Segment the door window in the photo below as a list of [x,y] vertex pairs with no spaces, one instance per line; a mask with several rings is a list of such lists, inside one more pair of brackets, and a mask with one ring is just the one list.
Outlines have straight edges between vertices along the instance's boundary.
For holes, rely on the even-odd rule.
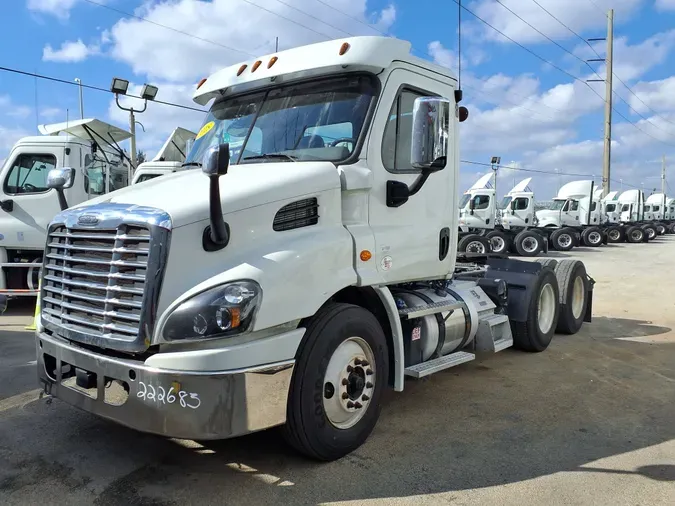
[[29,194],[40,193],[48,191],[47,181],[47,177],[50,170],[56,167],[56,156],[49,154],[20,154],[14,162],[4,183],[4,192],[7,194]]
[[474,209],[476,210],[487,209],[489,205],[490,197],[489,195],[478,195],[474,197]]
[[512,209],[519,211],[522,210],[527,210],[529,206],[529,199],[524,197],[519,197],[514,200]]
[[574,200],[572,201],[571,202],[571,208],[570,206],[571,211],[577,211],[579,207],[579,202]]

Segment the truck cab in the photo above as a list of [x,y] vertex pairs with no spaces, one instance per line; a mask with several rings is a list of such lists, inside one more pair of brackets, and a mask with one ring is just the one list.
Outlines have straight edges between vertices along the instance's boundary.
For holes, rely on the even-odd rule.
[[178,126],[171,134],[157,153],[151,160],[139,164],[134,172],[132,184],[136,184],[146,181],[187,168],[183,166],[186,156],[195,138],[196,134],[191,131]]
[[[452,71],[411,55],[411,43],[388,37],[355,37],[298,47],[229,66],[200,81],[192,99],[202,106],[212,102],[185,162],[202,170],[184,170],[129,187],[67,209],[53,218],[47,229],[47,259],[42,272],[41,304],[35,339],[39,380],[49,394],[87,411],[143,432],[185,439],[225,439],[280,425],[288,442],[308,457],[324,461],[337,459],[360,447],[375,427],[387,387],[401,393],[408,382],[475,359],[477,352],[497,352],[513,346],[532,353],[546,350],[556,331],[574,334],[590,316],[593,284],[582,262],[570,260],[555,265],[501,258],[459,263],[457,257],[460,123],[469,117]],[[561,290],[570,295],[561,306]]]
[[506,229],[522,229],[538,225],[535,219],[534,204],[534,193],[529,186],[532,178],[526,178],[513,187],[500,203],[501,225]]
[[461,230],[465,232],[474,228],[482,229],[489,228],[494,228],[496,217],[496,211],[495,192],[492,183],[494,177],[492,173],[488,173],[477,180],[463,195],[459,202],[459,226]]
[[0,294],[10,297],[37,295],[39,273],[43,255],[48,224],[62,209],[59,190],[48,185],[51,170],[72,169],[72,177],[62,191],[65,202],[71,206],[126,186],[129,166],[117,144],[131,136],[128,132],[95,119],[84,119],[70,122],[38,126],[42,136],[33,136],[22,138],[13,146],[0,171]]

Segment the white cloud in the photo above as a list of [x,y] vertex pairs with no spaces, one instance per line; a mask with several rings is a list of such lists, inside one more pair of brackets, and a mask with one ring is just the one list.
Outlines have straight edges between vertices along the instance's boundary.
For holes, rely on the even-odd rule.
[[[586,30],[598,32],[597,36],[604,36],[607,21],[601,12],[613,8],[615,12],[615,25],[628,20],[630,16],[645,0],[593,0],[596,5],[587,0],[537,0],[540,4],[554,16],[577,33]],[[547,42],[543,36],[494,0],[478,0],[477,5],[469,7],[480,17],[511,38],[521,43]],[[530,0],[499,0],[506,6],[540,31],[555,40],[575,37],[570,31]],[[469,15],[479,25],[485,39],[508,43],[509,41],[491,28]]]
[[367,0],[334,0],[330,6],[311,0],[287,0],[283,3],[269,0],[258,0],[248,3],[219,0],[208,2],[197,2],[193,0],[177,0],[144,4],[138,14],[155,23],[167,26],[193,36],[172,32],[166,28],[136,19],[124,19],[117,22],[106,34],[113,44],[111,54],[116,59],[130,65],[135,73],[148,75],[149,79],[179,82],[193,81],[231,64],[274,51],[274,38],[278,36],[281,49],[353,34],[376,34],[387,31],[396,18],[396,8],[392,5],[377,13],[368,9]]
[[62,62],[80,62],[92,55],[99,54],[100,50],[97,45],[87,46],[80,38],[76,41],[65,41],[58,50],[54,50],[49,43],[43,48],[43,61]]
[[27,8],[32,11],[38,13],[51,15],[63,20],[69,19],[70,11],[80,0],[27,0]]
[[675,10],[675,0],[656,0],[655,7],[660,10],[667,11],[671,10]]

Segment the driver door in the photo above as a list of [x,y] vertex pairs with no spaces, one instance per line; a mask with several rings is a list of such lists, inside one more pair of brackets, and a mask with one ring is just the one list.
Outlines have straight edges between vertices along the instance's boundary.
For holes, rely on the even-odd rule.
[[575,226],[579,224],[579,202],[572,199],[568,199],[565,204],[562,210],[561,215],[561,224],[564,226]]

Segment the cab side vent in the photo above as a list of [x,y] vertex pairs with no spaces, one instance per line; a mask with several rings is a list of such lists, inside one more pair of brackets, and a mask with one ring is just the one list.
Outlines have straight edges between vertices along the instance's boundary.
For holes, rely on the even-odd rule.
[[315,225],[318,223],[319,214],[318,213],[318,206],[317,197],[297,201],[286,205],[279,210],[275,216],[273,223],[273,231],[285,231]]

